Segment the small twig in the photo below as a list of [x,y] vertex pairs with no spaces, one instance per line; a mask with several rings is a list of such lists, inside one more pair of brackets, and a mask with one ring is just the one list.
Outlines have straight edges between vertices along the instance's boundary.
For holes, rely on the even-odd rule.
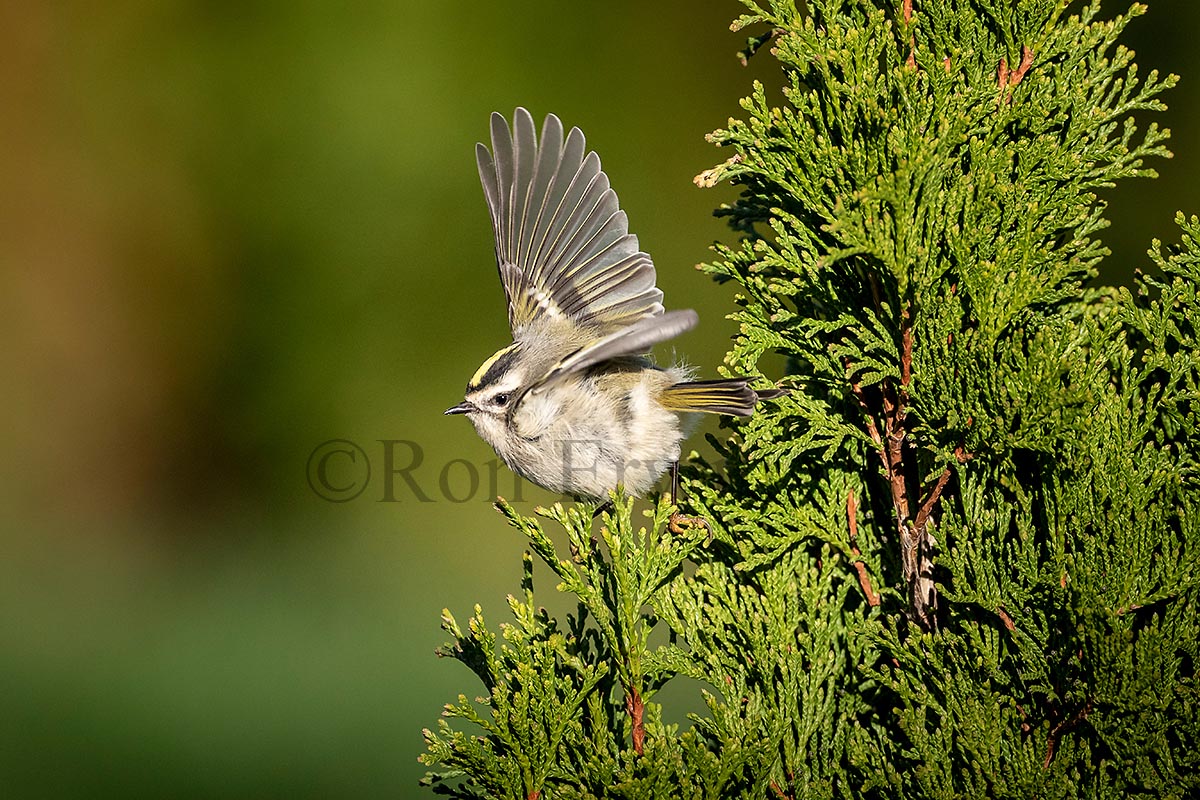
[[752,36],[747,38],[747,47],[737,53],[739,61],[743,67],[747,66],[749,59],[755,55],[763,46],[786,33],[786,30],[782,28],[774,28],[766,33],[759,36]]
[[[906,25],[911,23],[913,12],[913,5],[912,0],[903,0],[902,7],[903,18]],[[915,57],[915,37],[910,35],[909,41],[910,51],[906,60],[906,65],[911,68],[916,66]]]
[[872,271],[868,271],[868,281],[872,294],[875,310],[877,314],[882,314],[883,305],[882,290],[877,275]]
[[[865,393],[858,381],[850,380],[851,391],[864,415],[868,433],[875,444],[882,448],[882,437],[865,397]],[[853,364],[848,359],[844,361],[847,376],[851,374]],[[886,467],[886,460],[884,466]]]
[[910,479],[917,466],[915,456],[906,461],[905,452],[912,449],[907,442],[907,413],[909,401],[908,389],[911,382],[913,351],[912,321],[909,308],[903,307],[901,314],[900,384],[898,388],[885,385],[884,398],[884,414],[893,501],[896,510],[898,532],[901,548],[901,563],[909,591],[909,617],[925,631],[932,631],[936,626],[937,595],[933,577],[933,541],[928,529],[928,517],[941,492],[938,487],[932,502],[918,510],[918,520],[912,516],[912,501],[908,495]]
[[644,745],[645,733],[643,720],[644,714],[644,703],[637,689],[629,686],[626,696],[626,710],[631,719],[632,725],[631,739],[635,753],[640,756],[644,754]]
[[857,535],[857,502],[852,488],[847,495],[847,510],[852,553],[858,559],[853,562],[861,586],[870,606],[874,607],[880,605],[880,595],[873,589],[866,566],[861,557],[861,552],[854,542]]
[[[867,401],[866,392],[850,375],[852,366],[847,360],[846,367],[852,393],[863,410],[867,431],[878,447],[893,505],[903,573],[908,588],[909,600],[908,616],[924,630],[929,631],[935,627],[936,589],[933,581],[932,538],[928,532],[927,517],[932,507],[931,503],[919,525],[914,525],[909,489],[910,474],[916,465],[905,460],[906,451],[910,451],[907,440],[907,421],[908,389],[912,377],[913,337],[910,313],[906,307],[901,313],[900,374],[899,386],[886,380],[880,387],[880,408],[877,413]],[[882,314],[883,292],[877,276],[871,271],[867,274],[876,312]]]
[[849,359],[843,359],[852,394],[856,400],[863,414],[867,431],[872,440],[877,446],[877,452],[886,473],[889,468],[882,441],[882,437],[874,416],[867,402],[865,392],[862,387],[857,381],[850,378],[853,366]]
[[1032,65],[1034,56],[1033,51],[1027,46],[1022,46],[1022,59],[1016,69],[1010,71],[1007,58],[1001,58],[997,72],[999,88],[1003,100],[1011,100],[1011,94],[1008,90],[1020,83]]
[[922,504],[915,519],[915,526],[918,531],[924,530],[930,515],[941,495],[951,475],[951,470],[947,467],[939,477],[929,495]]
[[1032,50],[1027,46],[1023,46],[1022,51],[1022,58],[1019,67],[1012,76],[1010,85],[1014,86],[1020,83],[1032,64],[1034,55]]
[[1006,628],[1011,633],[1015,632],[1015,625],[1011,617],[1007,613],[1003,607],[998,607],[997,612]]
[[775,793],[776,798],[780,800],[794,800],[794,795],[789,792],[784,792],[784,789],[780,788],[779,783],[772,781],[770,784],[770,790]]
[[1062,720],[1051,729],[1047,741],[1047,750],[1043,765],[1043,770],[1047,770],[1051,764],[1056,751],[1058,742],[1063,734],[1072,729],[1082,721],[1086,719],[1092,708],[1092,701],[1090,698],[1083,707],[1070,717]]

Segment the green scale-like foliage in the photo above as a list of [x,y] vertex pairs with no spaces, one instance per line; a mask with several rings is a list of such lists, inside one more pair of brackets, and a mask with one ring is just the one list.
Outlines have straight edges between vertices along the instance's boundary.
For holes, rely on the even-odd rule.
[[[488,694],[446,710],[476,726],[427,732],[434,789],[459,797],[733,797],[766,798],[1186,797],[1200,794],[1200,701],[1195,678],[1200,636],[1200,479],[1196,432],[1200,417],[1200,220],[1180,215],[1181,243],[1151,248],[1152,270],[1133,291],[1093,286],[1106,208],[1096,193],[1121,178],[1153,175],[1144,160],[1164,155],[1165,130],[1136,128],[1133,115],[1162,108],[1155,97],[1175,79],[1140,75],[1116,37],[1141,8],[1101,21],[1098,2],[1069,8],[1058,2],[818,2],[769,1],[734,23],[757,31],[749,50],[770,49],[785,73],[782,103],[756,85],[739,119],[709,137],[734,155],[696,180],[706,186],[727,179],[743,188],[738,202],[718,210],[744,238],[701,268],[738,286],[740,332],[727,359],[729,374],[756,374],[765,354],[786,356],[790,391],[714,444],[722,462],[695,461],[685,469],[686,504],[712,528],[670,533],[661,501],[635,527],[632,502],[617,495],[613,511],[593,523],[590,508],[541,511],[565,530],[568,554],[560,553],[536,519],[501,508],[579,604],[564,624],[535,607],[529,558],[523,598],[510,600],[516,622],[491,633],[478,609],[464,633],[447,613],[445,626],[455,641],[443,652],[469,665]],[[930,543],[936,599],[927,618],[916,612],[899,549],[906,532]],[[700,682],[704,709],[683,726],[665,724],[656,691],[679,676]]]

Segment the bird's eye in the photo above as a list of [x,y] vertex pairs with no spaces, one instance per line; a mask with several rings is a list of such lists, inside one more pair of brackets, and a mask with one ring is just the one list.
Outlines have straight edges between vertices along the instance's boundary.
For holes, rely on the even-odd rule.
[[492,399],[494,404],[498,406],[503,406],[507,404],[510,398],[508,393],[498,393]]

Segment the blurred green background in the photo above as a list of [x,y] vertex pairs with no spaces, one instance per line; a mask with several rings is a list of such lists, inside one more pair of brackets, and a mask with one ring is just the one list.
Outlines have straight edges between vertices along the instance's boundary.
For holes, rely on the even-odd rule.
[[[6,797],[402,797],[418,795],[420,728],[434,725],[443,702],[481,690],[463,666],[436,660],[441,608],[465,618],[476,601],[498,622],[519,579],[521,542],[489,507],[490,494],[515,492],[509,472],[489,473],[492,454],[463,419],[442,417],[480,361],[508,339],[486,213],[475,171],[472,145],[487,136],[488,113],[521,105],[581,127],[600,154],[645,249],[654,256],[669,307],[696,307],[704,325],[676,342],[679,353],[712,375],[731,334],[729,292],[692,271],[712,240],[729,238],[710,210],[733,196],[729,187],[699,191],[690,178],[724,157],[702,138],[732,115],[754,76],[778,84],[766,54],[743,69],[733,57],[745,39],[728,31],[737,2],[565,3],[504,3],[11,3],[0,6],[0,276],[0,419],[4,419],[0,473],[0,792]],[[1153,236],[1174,238],[1173,211],[1200,212],[1200,61],[1194,43],[1200,12],[1191,2],[1159,0],[1130,33],[1141,64],[1184,75],[1158,122],[1173,128],[1174,161],[1157,164],[1164,177],[1113,190],[1108,280],[1127,281]],[[346,482],[366,458],[374,470],[363,494],[343,504],[324,501],[310,489],[305,464],[318,444],[339,437],[363,448],[356,461],[331,456],[330,481]],[[418,443],[424,460],[411,472],[428,503],[395,475],[389,503],[384,439]],[[410,464],[411,448],[391,444],[397,468]],[[525,486],[523,508],[549,498]]]

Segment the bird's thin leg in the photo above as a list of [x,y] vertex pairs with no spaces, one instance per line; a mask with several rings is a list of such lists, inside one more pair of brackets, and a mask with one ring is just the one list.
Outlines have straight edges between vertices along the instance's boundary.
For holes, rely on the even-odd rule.
[[710,543],[712,538],[712,530],[706,521],[700,517],[691,517],[680,514],[678,507],[679,472],[679,464],[676,460],[671,467],[671,502],[674,509],[668,520],[668,530],[673,534],[682,535],[697,527],[701,527],[708,532],[708,536]]
[[673,461],[671,467],[671,505],[677,507],[678,505],[679,468],[678,461]]

